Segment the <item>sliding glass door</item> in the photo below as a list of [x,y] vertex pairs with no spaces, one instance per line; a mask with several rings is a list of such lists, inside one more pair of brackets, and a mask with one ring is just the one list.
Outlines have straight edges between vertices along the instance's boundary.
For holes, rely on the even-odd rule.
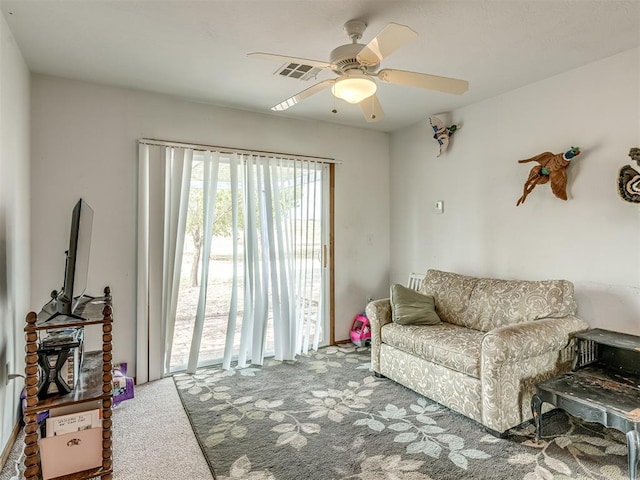
[[261,363],[266,355],[286,360],[329,341],[329,216],[330,194],[329,181],[331,164],[311,161],[239,154],[227,155],[215,152],[194,152],[192,165],[180,282],[170,362],[170,371],[188,369],[192,372],[198,366],[223,362],[227,369],[236,360],[240,367]]

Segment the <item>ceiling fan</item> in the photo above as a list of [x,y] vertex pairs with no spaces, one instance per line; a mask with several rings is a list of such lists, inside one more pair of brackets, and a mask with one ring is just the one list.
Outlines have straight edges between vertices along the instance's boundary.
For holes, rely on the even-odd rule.
[[288,62],[288,72],[295,69],[316,74],[324,69],[330,69],[339,76],[335,79],[323,80],[270,108],[274,111],[284,111],[318,92],[330,87],[334,96],[354,104],[359,104],[367,121],[379,121],[385,116],[376,94],[377,85],[374,78],[388,83],[421,88],[454,94],[462,94],[468,90],[468,82],[464,80],[395,69],[386,69],[378,70],[381,61],[409,41],[417,37],[417,33],[408,26],[390,23],[374,38],[366,45],[356,43],[362,36],[367,26],[363,21],[352,20],[345,23],[344,28],[352,43],[339,46],[330,53],[330,62],[260,52],[250,53],[249,57]]

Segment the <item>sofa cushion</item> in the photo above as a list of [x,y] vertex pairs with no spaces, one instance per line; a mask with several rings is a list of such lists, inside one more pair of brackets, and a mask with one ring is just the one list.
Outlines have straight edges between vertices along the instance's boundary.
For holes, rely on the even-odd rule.
[[433,296],[435,300],[436,312],[442,321],[463,326],[470,326],[464,323],[469,305],[469,301],[471,294],[474,289],[478,279],[474,277],[461,275],[454,273],[435,270],[428,270],[421,287],[420,293]]
[[442,322],[435,311],[435,305],[433,296],[424,295],[414,290],[398,284],[392,284],[390,288],[390,299],[392,311],[392,317],[393,321],[401,325],[433,325]]
[[525,281],[490,279],[483,278],[478,280],[469,300],[469,307],[466,312],[466,319],[464,323],[473,328],[486,332],[504,326],[533,321],[543,318],[559,318],[574,314],[576,310],[576,303],[573,296],[573,286],[570,282],[561,280],[537,281]]
[[436,325],[426,326],[405,326],[394,323],[385,324],[381,330],[381,336],[382,342],[408,353],[459,372],[478,378],[480,374],[480,360],[481,344],[484,333],[477,330],[462,327],[452,324],[443,322]]
[[485,332],[500,327],[550,317],[559,318],[575,314],[577,307],[574,297],[573,283],[563,280],[532,281],[506,280],[473,277],[435,270],[428,270],[419,292],[435,297],[436,312],[443,321]]

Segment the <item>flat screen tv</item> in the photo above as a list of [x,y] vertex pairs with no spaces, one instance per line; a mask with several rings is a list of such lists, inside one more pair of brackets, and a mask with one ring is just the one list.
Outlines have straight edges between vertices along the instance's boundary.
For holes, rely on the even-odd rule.
[[71,221],[69,247],[66,254],[63,289],[53,296],[51,301],[42,309],[45,313],[51,315],[50,319],[59,315],[75,316],[74,311],[85,294],[87,283],[93,219],[94,211],[84,200],[80,199],[73,208]]

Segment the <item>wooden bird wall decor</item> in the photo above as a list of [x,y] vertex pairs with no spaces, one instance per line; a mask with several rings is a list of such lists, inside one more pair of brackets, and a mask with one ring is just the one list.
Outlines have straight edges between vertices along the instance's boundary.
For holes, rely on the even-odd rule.
[[552,191],[555,196],[563,200],[567,200],[566,188],[567,182],[567,174],[566,170],[570,163],[571,159],[580,154],[580,148],[572,146],[566,153],[554,154],[550,152],[545,152],[528,159],[519,160],[518,163],[536,162],[539,164],[532,168],[523,188],[523,194],[517,202],[516,207],[524,202],[531,191],[539,184],[544,184],[550,181]]
[[[618,187],[618,193],[623,200],[633,203],[640,203],[640,173],[630,166],[626,165],[619,170]],[[635,147],[630,149],[629,154],[632,160],[636,162],[640,167],[640,148]]]
[[433,138],[438,142],[439,146],[439,152],[437,156],[438,157],[445,151],[447,150],[449,143],[449,138],[458,128],[456,124],[446,127],[442,121],[437,117],[433,116],[429,117],[429,121],[434,133]]

